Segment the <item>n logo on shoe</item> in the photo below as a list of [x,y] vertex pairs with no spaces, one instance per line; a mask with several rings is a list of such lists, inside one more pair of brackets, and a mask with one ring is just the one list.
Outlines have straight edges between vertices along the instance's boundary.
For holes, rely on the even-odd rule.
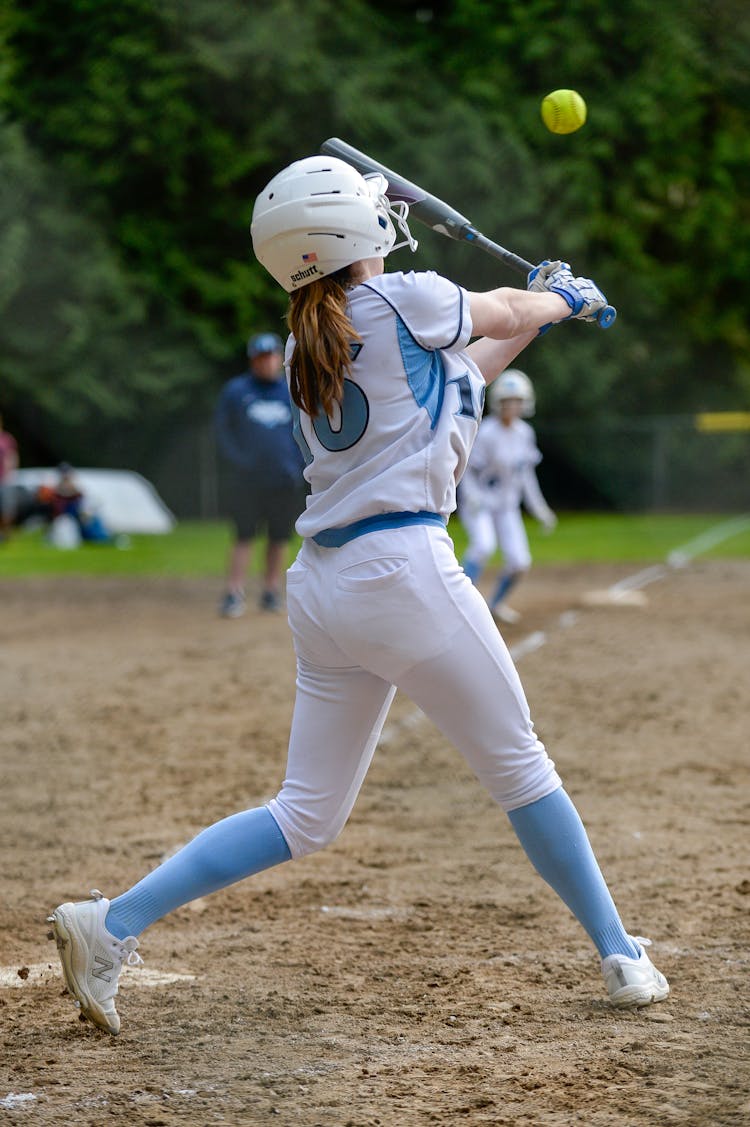
[[108,983],[111,982],[111,975],[105,972],[111,972],[114,967],[114,963],[103,958],[98,955],[94,957],[94,963],[100,965],[96,968],[92,969],[92,976]]

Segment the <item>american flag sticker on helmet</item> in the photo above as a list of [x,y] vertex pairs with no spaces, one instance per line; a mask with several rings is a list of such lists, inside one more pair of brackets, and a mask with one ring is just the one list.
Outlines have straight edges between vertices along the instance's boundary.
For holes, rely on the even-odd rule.
[[302,260],[306,262],[317,262],[317,253],[308,253],[302,255]]

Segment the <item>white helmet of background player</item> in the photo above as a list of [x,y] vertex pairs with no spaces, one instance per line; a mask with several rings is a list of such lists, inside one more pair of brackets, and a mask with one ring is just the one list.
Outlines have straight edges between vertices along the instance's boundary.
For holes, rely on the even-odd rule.
[[[295,162],[274,177],[255,200],[250,232],[256,257],[288,293],[362,259],[387,256],[391,251],[407,244],[413,252],[418,245],[407,227],[408,204],[390,202],[386,196],[387,180],[381,174],[363,175],[341,159],[319,155]],[[405,237],[398,245],[394,221]]]
[[514,398],[523,400],[520,415],[525,418],[533,416],[535,411],[535,395],[532,382],[521,370],[511,368],[504,371],[490,386],[488,392],[489,409],[498,414],[502,400]]

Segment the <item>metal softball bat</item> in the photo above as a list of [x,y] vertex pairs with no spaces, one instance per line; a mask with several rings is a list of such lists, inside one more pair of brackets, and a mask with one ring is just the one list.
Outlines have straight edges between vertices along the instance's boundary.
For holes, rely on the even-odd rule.
[[[388,182],[387,196],[393,201],[405,201],[409,206],[410,215],[437,232],[456,241],[466,242],[480,249],[501,261],[512,270],[527,277],[535,265],[488,238],[474,227],[470,220],[448,204],[341,139],[334,137],[322,142],[320,152],[343,159],[363,174],[378,173],[384,175]],[[617,315],[613,306],[605,306],[597,316],[597,322],[601,328],[609,328],[614,322]]]

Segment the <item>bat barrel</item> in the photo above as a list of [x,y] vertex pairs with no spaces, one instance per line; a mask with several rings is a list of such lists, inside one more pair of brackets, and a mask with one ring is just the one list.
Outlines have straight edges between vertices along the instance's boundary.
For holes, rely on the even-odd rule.
[[387,196],[393,202],[402,201],[409,205],[410,216],[443,235],[458,241],[466,238],[466,231],[473,229],[470,220],[449,205],[386,166],[340,139],[334,137],[326,140],[320,145],[321,152],[344,160],[365,176],[374,172],[382,174],[388,182]]
[[346,161],[363,174],[374,172],[380,172],[387,177],[390,173],[386,167],[339,138],[333,137],[323,142],[320,147],[321,152]]

